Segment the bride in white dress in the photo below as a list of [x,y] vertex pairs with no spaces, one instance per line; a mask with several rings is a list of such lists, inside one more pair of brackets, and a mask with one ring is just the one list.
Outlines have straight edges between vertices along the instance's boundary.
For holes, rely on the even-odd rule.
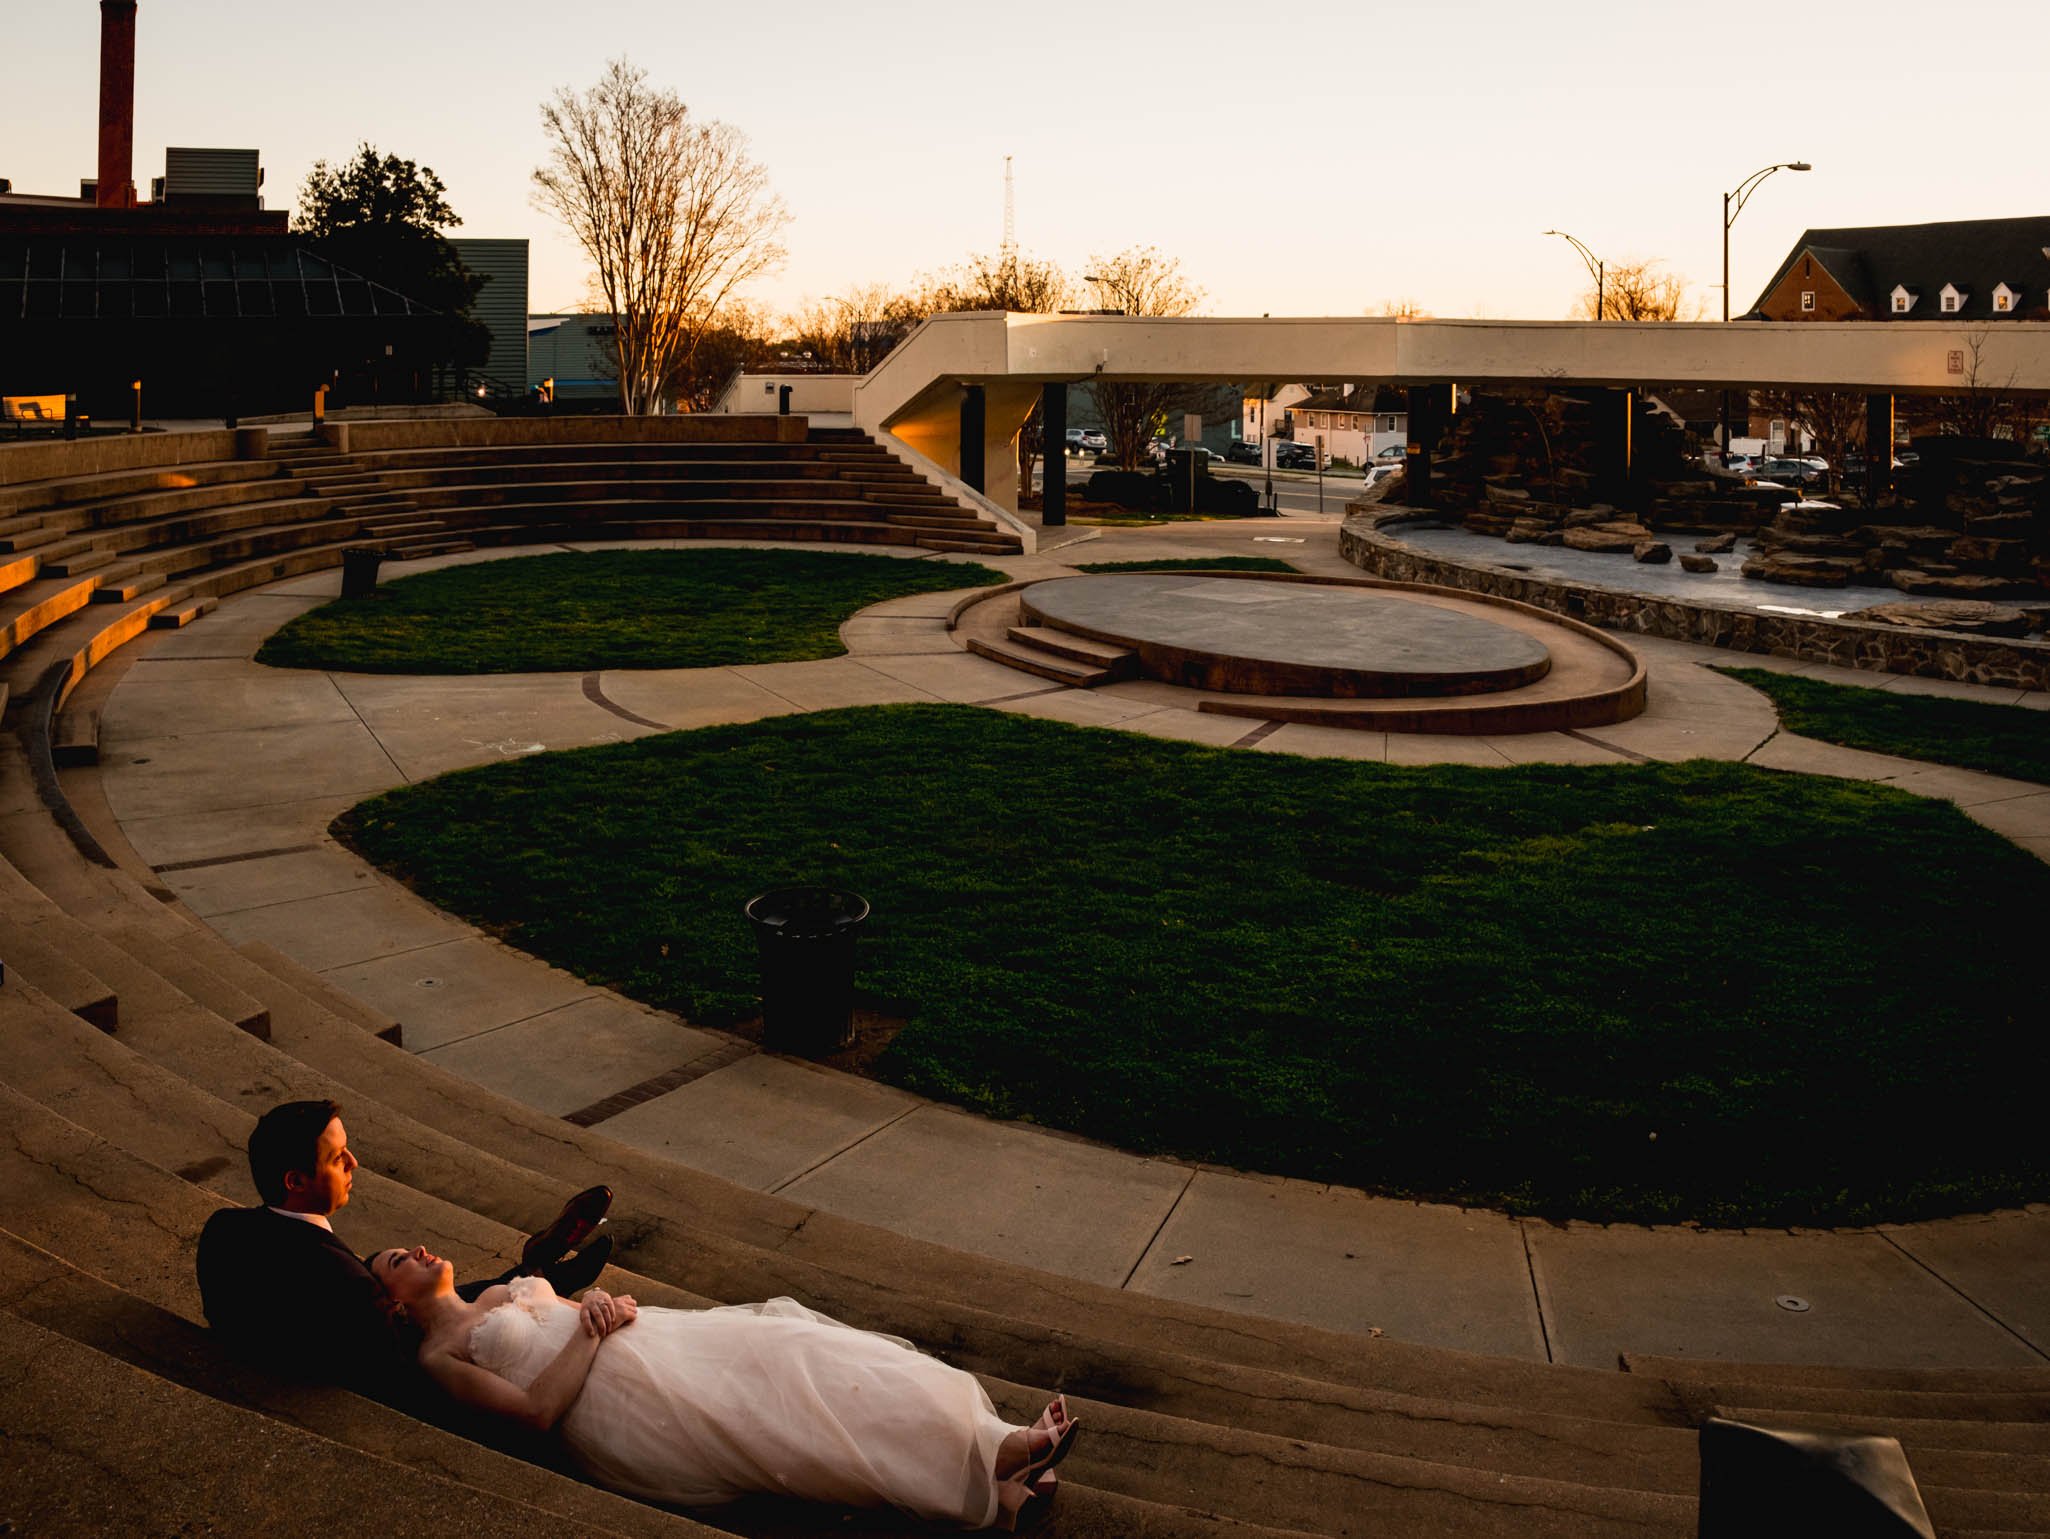
[[455,1294],[452,1264],[420,1248],[379,1252],[369,1261],[372,1272],[423,1333],[420,1366],[458,1400],[560,1434],[576,1459],[600,1483],[630,1495],[681,1506],[704,1506],[764,1492],[851,1507],[892,1506],[919,1518],[975,1527],[1019,1528],[1044,1516],[1058,1482],[1053,1468],[1072,1446],[1075,1427],[1058,1397],[1030,1428],[1001,1421],[979,1382],[891,1337],[846,1326],[786,1298],[701,1311],[642,1307],[592,1287],[578,1305],[559,1299],[541,1277],[519,1278],[466,1303]]

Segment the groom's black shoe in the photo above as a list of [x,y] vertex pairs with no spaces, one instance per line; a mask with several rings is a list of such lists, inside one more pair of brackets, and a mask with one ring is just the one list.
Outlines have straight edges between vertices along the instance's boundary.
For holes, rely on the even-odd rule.
[[557,1262],[542,1273],[557,1296],[567,1298],[595,1282],[609,1259],[614,1243],[610,1236],[598,1236],[573,1256]]
[[604,1219],[614,1196],[609,1187],[598,1185],[580,1192],[570,1199],[552,1223],[527,1241],[522,1254],[519,1270],[525,1276],[544,1272],[571,1252],[583,1246]]

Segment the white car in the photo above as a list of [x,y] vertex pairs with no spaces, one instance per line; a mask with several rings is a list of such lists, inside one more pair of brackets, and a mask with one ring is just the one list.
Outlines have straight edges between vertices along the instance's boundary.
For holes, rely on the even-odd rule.
[[1385,481],[1404,473],[1406,467],[1399,463],[1382,463],[1369,466],[1364,475],[1364,489],[1371,489]]

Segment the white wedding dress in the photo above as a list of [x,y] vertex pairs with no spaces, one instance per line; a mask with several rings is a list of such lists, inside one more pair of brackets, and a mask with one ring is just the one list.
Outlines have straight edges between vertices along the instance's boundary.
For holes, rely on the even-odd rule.
[[[714,1505],[756,1492],[856,1507],[893,1506],[917,1517],[972,1527],[987,1527],[997,1515],[993,1469],[999,1443],[1015,1428],[1000,1419],[974,1377],[921,1354],[901,1339],[848,1327],[784,1297],[763,1303],[693,1311],[643,1306],[637,1320],[602,1341],[583,1389],[558,1427],[571,1453],[601,1484],[637,1497],[684,1506]],[[525,1389],[579,1329],[579,1316],[539,1277],[512,1281],[512,1301],[493,1308],[475,1327],[468,1346],[473,1363]]]

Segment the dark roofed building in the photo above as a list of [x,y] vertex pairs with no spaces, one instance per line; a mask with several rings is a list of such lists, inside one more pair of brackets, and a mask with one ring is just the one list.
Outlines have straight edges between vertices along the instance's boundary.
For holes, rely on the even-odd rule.
[[151,415],[252,414],[307,406],[317,385],[342,381],[352,398],[416,398],[442,344],[446,316],[316,255],[283,234],[153,232],[146,218],[85,229],[69,219],[36,220],[19,205],[0,217],[0,392],[76,394],[85,410],[104,417],[127,412],[130,382],[140,378]]
[[1772,320],[1993,321],[2050,317],[2050,216],[1810,230],[1795,245],[1746,318]]

